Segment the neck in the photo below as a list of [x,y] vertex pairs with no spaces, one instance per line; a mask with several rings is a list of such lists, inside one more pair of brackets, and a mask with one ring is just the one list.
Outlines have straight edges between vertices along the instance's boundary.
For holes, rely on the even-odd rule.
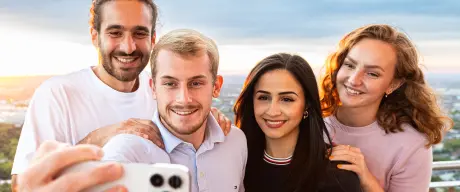
[[337,119],[340,122],[345,125],[352,127],[361,127],[369,125],[376,121],[377,113],[379,106],[380,105],[375,105],[377,106],[369,106],[358,108],[352,108],[342,107],[344,106],[339,107],[335,115]]
[[297,140],[299,133],[299,128],[296,128],[290,133],[284,137],[273,139],[266,137],[266,143],[265,150],[271,157],[278,158],[286,158],[291,156],[294,152],[297,141]]
[[166,123],[160,115],[160,120],[161,122],[165,127],[168,131],[181,140],[185,142],[191,143],[194,146],[195,150],[198,150],[202,143],[204,142],[207,124],[207,118],[204,122],[201,126],[201,127],[197,129],[194,133],[190,134],[182,134],[177,132]]
[[98,66],[92,68],[93,71],[98,78],[104,83],[110,87],[118,91],[127,93],[136,91],[139,85],[139,78],[136,78],[136,79],[132,81],[128,81],[124,82],[117,79],[108,73],[100,63]]

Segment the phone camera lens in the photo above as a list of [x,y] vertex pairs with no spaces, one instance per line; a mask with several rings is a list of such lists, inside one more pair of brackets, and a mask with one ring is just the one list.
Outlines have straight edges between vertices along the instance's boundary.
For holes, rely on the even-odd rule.
[[182,183],[182,179],[178,176],[175,176],[175,175],[169,178],[169,184],[172,188],[177,189],[181,187]]
[[155,187],[161,187],[163,185],[164,181],[163,177],[162,176],[158,174],[153,174],[155,175],[151,176],[150,180],[151,184]]

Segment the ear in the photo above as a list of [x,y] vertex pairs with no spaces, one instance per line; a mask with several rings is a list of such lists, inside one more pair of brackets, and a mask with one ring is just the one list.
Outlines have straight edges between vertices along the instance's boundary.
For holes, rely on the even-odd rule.
[[152,90],[152,94],[154,99],[156,100],[157,99],[156,96],[156,92],[153,80],[154,79],[150,78],[149,83],[150,87]]
[[152,46],[156,45],[155,44],[156,38],[156,33],[155,31],[152,35],[151,42]]
[[404,84],[406,82],[402,79],[393,79],[390,85],[386,91],[384,92],[388,95],[389,95]]
[[220,96],[220,92],[223,84],[223,77],[221,75],[217,75],[216,78],[215,83],[214,81],[213,93],[212,95],[214,98],[218,98]]
[[99,45],[98,38],[99,40],[98,36],[98,32],[93,28],[90,28],[90,33],[93,46],[95,46],[97,49]]

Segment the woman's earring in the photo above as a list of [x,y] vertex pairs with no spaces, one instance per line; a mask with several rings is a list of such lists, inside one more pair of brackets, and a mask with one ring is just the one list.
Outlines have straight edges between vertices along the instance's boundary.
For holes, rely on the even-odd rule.
[[305,111],[303,115],[303,119],[306,119],[307,118],[309,114],[308,111]]

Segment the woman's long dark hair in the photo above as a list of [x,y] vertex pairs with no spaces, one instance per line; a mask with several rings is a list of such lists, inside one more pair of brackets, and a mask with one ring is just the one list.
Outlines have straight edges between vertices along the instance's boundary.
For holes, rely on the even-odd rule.
[[248,153],[248,159],[246,167],[245,183],[245,188],[249,191],[257,191],[258,186],[254,186],[258,177],[258,170],[263,161],[263,157],[265,146],[265,136],[255,119],[253,99],[254,95],[254,88],[261,76],[270,71],[282,69],[290,72],[301,85],[304,92],[306,105],[308,113],[308,117],[300,122],[299,129],[299,134],[292,161],[289,165],[290,173],[289,178],[286,179],[285,186],[286,191],[314,191],[323,180],[325,176],[327,167],[329,160],[326,158],[330,155],[326,151],[332,147],[325,142],[326,139],[331,144],[331,140],[323,119],[322,114],[317,84],[313,71],[308,62],[298,55],[294,55],[283,53],[279,53],[267,57],[258,63],[251,71],[245,81],[243,89],[233,108],[236,116],[235,119],[236,125],[241,128],[247,137]]

